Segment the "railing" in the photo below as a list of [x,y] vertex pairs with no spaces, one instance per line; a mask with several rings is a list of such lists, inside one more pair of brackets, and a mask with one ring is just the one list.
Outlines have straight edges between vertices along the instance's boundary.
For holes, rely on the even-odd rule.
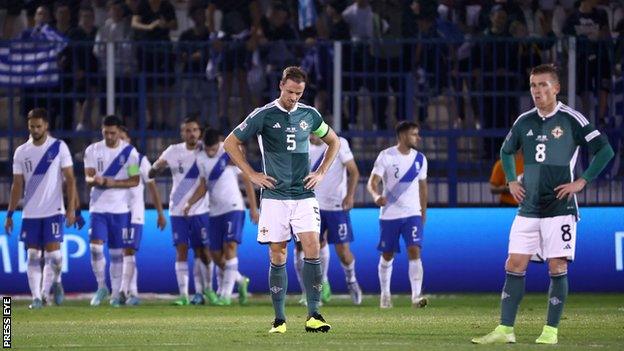
[[[624,83],[621,68],[624,40],[595,42],[573,39],[510,39],[503,40],[474,39],[463,43],[429,39],[405,41],[287,43],[273,42],[263,45],[249,45],[243,42],[161,43],[118,42],[112,43],[70,43],[58,57],[60,76],[58,84],[45,87],[0,87],[0,167],[0,190],[7,190],[11,178],[10,163],[14,149],[28,137],[23,117],[31,107],[44,107],[52,112],[53,134],[68,141],[77,161],[76,172],[82,172],[81,153],[87,144],[100,137],[99,120],[102,115],[115,113],[123,117],[130,129],[135,145],[153,161],[167,144],[177,142],[179,121],[194,113],[203,121],[228,133],[251,109],[277,97],[281,68],[293,64],[301,65],[311,73],[304,100],[316,106],[337,131],[349,140],[364,178],[368,175],[378,152],[394,143],[393,127],[397,120],[408,119],[421,123],[423,140],[420,149],[429,157],[430,202],[440,205],[490,205],[498,202],[489,192],[488,178],[502,139],[518,114],[532,107],[528,86],[528,70],[539,63],[552,62],[562,68],[560,99],[581,111],[607,134],[617,154],[602,176],[580,196],[580,202],[586,204],[624,204],[622,153],[622,121],[624,113]],[[371,205],[362,183],[358,190],[358,205]],[[250,145],[251,162],[259,169],[260,163],[256,145]],[[6,203],[8,191],[0,191],[0,203]],[[585,155],[578,164],[581,169],[589,163]],[[163,196],[170,184],[162,183]],[[0,47],[10,47],[6,41]]]

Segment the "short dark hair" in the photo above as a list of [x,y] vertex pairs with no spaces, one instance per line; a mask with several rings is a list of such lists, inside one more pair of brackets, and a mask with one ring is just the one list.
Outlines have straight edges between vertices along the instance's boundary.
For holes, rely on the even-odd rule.
[[302,83],[300,82],[306,83],[307,81],[307,74],[301,67],[297,66],[289,66],[283,70],[281,82],[284,83],[289,79],[292,80],[297,83]]
[[109,127],[112,126],[116,126],[121,129],[123,125],[123,121],[118,116],[114,115],[108,115],[103,118],[102,124],[103,128],[105,126]]
[[79,9],[79,12],[89,12],[94,13],[94,8],[90,5],[81,5]]
[[415,128],[419,129],[420,127],[418,123],[417,122],[407,121],[401,121],[396,125],[395,130],[397,138],[400,134],[401,134]]
[[552,78],[553,76],[558,83],[559,79],[559,71],[558,67],[554,64],[548,63],[550,64],[543,64],[533,67],[530,73],[530,75],[544,74],[551,74]]
[[208,128],[204,130],[203,142],[205,146],[212,146],[219,143],[220,141],[220,132],[212,128]]
[[182,120],[181,125],[187,124],[190,123],[196,123],[201,129],[201,123],[198,117],[194,115],[185,118]]
[[42,108],[35,108],[31,110],[30,110],[27,116],[27,120],[36,119],[41,119],[47,123],[49,122],[49,119],[48,114],[46,109]]

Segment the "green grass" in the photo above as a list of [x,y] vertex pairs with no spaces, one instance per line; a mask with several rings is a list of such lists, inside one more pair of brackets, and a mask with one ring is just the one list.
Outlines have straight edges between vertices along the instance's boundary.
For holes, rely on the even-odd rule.
[[[533,344],[544,323],[546,304],[546,294],[527,295],[522,303],[516,326],[517,344],[492,347],[470,344],[470,339],[488,332],[497,325],[499,296],[495,295],[461,295],[435,296],[430,299],[430,306],[424,309],[411,309],[408,296],[394,298],[394,309],[379,310],[377,296],[367,296],[362,306],[352,306],[347,299],[335,299],[321,309],[323,314],[333,329],[327,334],[309,334],[304,332],[305,308],[297,305],[295,296],[290,297],[287,309],[288,319],[288,332],[283,335],[268,335],[268,330],[272,321],[272,308],[268,298],[253,298],[249,306],[214,307],[202,306],[175,307],[168,305],[168,301],[149,301],[138,307],[113,308],[108,306],[93,308],[88,306],[88,301],[68,301],[63,307],[49,307],[35,311],[27,310],[27,301],[14,301],[13,306],[13,347],[17,349],[51,349],[150,350],[293,350],[452,350],[503,349],[507,350],[548,349],[553,347]],[[624,294],[572,294],[568,300],[560,328],[558,350],[622,350],[624,343]]]

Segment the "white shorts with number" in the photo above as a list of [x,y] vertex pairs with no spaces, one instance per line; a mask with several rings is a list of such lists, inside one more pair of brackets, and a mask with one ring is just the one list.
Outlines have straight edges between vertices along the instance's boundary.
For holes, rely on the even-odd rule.
[[293,234],[308,232],[320,233],[320,219],[319,204],[315,198],[306,198],[308,199],[293,200],[261,199],[260,214],[258,229],[258,242],[263,243],[272,243],[283,242],[291,240]]
[[564,215],[555,217],[541,218],[533,218],[517,216],[515,218],[510,231],[509,244],[509,253],[520,254],[530,254],[542,261],[551,258],[564,257],[571,261],[574,259],[575,252],[576,232],[576,216],[572,215]]

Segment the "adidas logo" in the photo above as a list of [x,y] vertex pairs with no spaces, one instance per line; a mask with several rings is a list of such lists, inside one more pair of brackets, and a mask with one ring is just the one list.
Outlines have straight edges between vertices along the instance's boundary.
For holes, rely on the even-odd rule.
[[566,246],[562,249],[567,250],[571,249],[571,248],[570,244],[566,244]]
[[503,300],[510,297],[510,295],[504,291],[503,291],[501,295],[501,299]]
[[274,124],[272,128],[276,129],[281,128],[281,124],[280,126],[279,122],[278,122]]
[[526,135],[527,136],[533,136],[534,135],[532,129],[530,130],[529,131]]

